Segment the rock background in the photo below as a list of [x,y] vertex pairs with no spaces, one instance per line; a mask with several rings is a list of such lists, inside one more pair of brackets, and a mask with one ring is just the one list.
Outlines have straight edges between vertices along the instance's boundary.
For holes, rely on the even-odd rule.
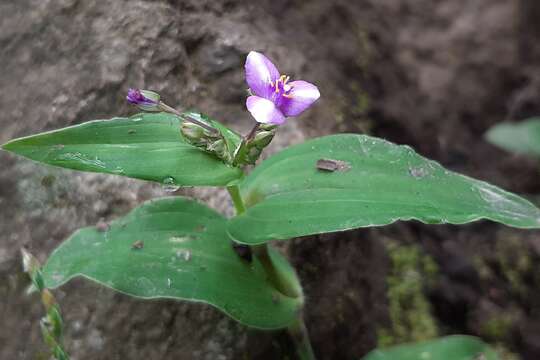
[[[293,78],[305,78],[319,85],[323,97],[311,111],[281,128],[270,152],[307,138],[338,132],[364,132],[409,145],[447,167],[524,194],[540,194],[537,161],[501,152],[485,142],[481,136],[491,125],[504,120],[519,120],[539,113],[540,69],[540,5],[534,0],[332,0],[259,0],[255,1],[167,0],[140,1],[134,0],[0,0],[0,141],[95,119],[134,113],[123,100],[128,86],[158,90],[168,102],[198,109],[244,132],[252,122],[244,108],[245,88],[242,63],[251,49],[263,51]],[[413,223],[293,240],[285,247],[304,282],[308,305],[306,318],[319,359],[357,359],[381,342],[387,344],[453,333],[477,334],[497,346],[504,358],[540,358],[540,279],[536,269],[540,260],[540,233],[514,230],[492,223],[482,222],[465,226],[429,226]],[[144,200],[165,195],[160,186],[119,177],[80,173],[48,167],[0,152],[0,188],[0,359],[47,359],[37,326],[42,310],[36,296],[25,295],[28,282],[20,267],[19,247],[26,246],[41,259],[77,228],[120,216]],[[78,279],[55,292],[65,313],[67,348],[74,359],[274,359],[286,357],[290,349],[283,333],[263,333],[243,328],[208,306],[162,301],[141,302]],[[212,189],[182,191],[204,200],[227,214],[231,206],[222,192]],[[390,280],[403,274],[415,274],[415,279],[405,291],[393,291]]]

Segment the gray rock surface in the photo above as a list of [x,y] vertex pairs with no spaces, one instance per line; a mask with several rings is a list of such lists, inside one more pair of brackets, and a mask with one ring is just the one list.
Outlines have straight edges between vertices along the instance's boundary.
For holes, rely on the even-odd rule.
[[[271,1],[153,0],[6,0],[0,1],[0,141],[91,120],[134,113],[123,98],[129,86],[157,90],[168,103],[195,108],[245,133],[253,123],[243,106],[246,90],[242,72],[245,55],[253,49],[265,52],[291,77],[308,79],[319,85],[323,97],[311,111],[281,128],[269,153],[307,138],[339,131],[368,132],[416,147],[420,152],[456,170],[485,179],[521,193],[540,192],[535,162],[499,152],[481,140],[482,133],[495,122],[539,114],[538,32],[534,26],[535,1],[479,0],[393,0],[329,1],[275,0]],[[27,280],[20,267],[19,248],[25,245],[43,261],[49,252],[78,227],[94,224],[101,218],[115,219],[146,199],[167,195],[160,186],[119,177],[54,169],[0,151],[0,317],[0,359],[30,359],[47,358],[37,326],[42,310],[36,295],[26,295]],[[386,320],[385,274],[388,264],[380,237],[421,244],[445,269],[444,260],[488,255],[492,238],[501,238],[498,225],[484,224],[461,228],[398,224],[391,227],[296,240],[282,246],[297,266],[306,288],[308,325],[320,359],[357,359],[376,345],[378,324]],[[82,280],[74,280],[56,292],[66,318],[66,345],[73,359],[281,359],[288,350],[283,334],[247,330],[206,305],[132,299]],[[486,287],[506,287],[505,281],[464,288],[449,270],[443,288],[433,295],[450,310],[481,307],[477,298],[528,309],[536,303],[534,299],[493,299]],[[503,340],[529,357],[538,359],[538,343],[522,329],[538,328],[540,316],[533,312],[526,322],[513,324],[517,340]],[[232,209],[225,192],[211,188],[180,190],[229,215]],[[476,326],[455,321],[439,311],[436,315],[443,326],[457,332],[476,332]],[[456,246],[441,246],[455,241],[469,251],[453,256]],[[532,233],[530,243],[536,245],[538,236]],[[482,244],[482,251],[470,244]]]

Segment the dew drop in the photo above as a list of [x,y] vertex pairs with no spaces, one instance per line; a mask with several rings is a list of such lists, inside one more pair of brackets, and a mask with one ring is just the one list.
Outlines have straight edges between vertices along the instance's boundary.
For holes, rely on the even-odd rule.
[[169,242],[174,243],[182,243],[188,241],[193,240],[193,238],[189,236],[174,236],[169,238]]
[[172,284],[172,280],[169,278],[167,278],[167,287],[170,288],[171,288]]
[[162,187],[164,191],[170,193],[175,192],[181,187],[177,185],[176,186],[174,178],[169,176],[169,177],[164,178],[162,182]]
[[427,169],[424,168],[420,166],[418,167],[410,167],[408,170],[410,175],[415,178],[420,179],[425,177],[429,174]]
[[190,261],[191,259],[191,251],[183,249],[178,249],[175,254],[177,259],[180,259],[186,261]]

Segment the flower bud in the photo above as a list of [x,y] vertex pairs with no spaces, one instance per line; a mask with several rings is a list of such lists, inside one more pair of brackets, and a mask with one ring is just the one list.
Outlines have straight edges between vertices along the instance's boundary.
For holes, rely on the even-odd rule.
[[38,260],[29,252],[24,248],[21,248],[21,252],[23,265],[23,270],[28,273],[33,273],[39,270],[40,266],[41,266]]
[[182,134],[186,139],[187,141],[196,146],[200,146],[206,143],[205,138],[206,138],[205,129],[198,125],[193,123],[187,122],[182,122],[180,128]]
[[232,159],[231,155],[228,150],[226,142],[222,139],[220,139],[209,144],[208,148],[206,149],[210,152],[213,153],[221,159],[229,163]]
[[50,325],[50,330],[55,339],[61,339],[63,330],[62,332],[63,323],[60,311],[57,305],[55,304],[48,309],[46,314],[46,318],[48,322]]
[[260,130],[269,131],[275,131],[278,127],[277,125],[269,124],[260,124],[259,127]]
[[222,135],[218,132],[214,133],[196,124],[188,122],[183,122],[181,125],[181,132],[188,143],[205,151],[213,154],[222,160],[228,162],[232,161],[232,157],[224,140]]
[[254,146],[255,146],[260,149],[261,149],[267,146],[272,140],[275,134],[275,131],[259,131],[255,136],[252,142]]
[[45,288],[43,276],[41,270],[41,265],[37,259],[25,249],[21,248],[22,259],[23,265],[23,269],[29,276],[31,280],[33,285],[37,290],[41,292]]
[[47,320],[43,318],[40,322],[40,326],[43,338],[45,342],[49,348],[54,349],[57,345],[57,343],[52,334],[50,327],[51,326]]
[[225,149],[225,144],[224,140],[220,139],[218,140],[213,142],[209,144],[207,150],[211,152],[213,152],[217,154],[222,153]]
[[155,92],[147,90],[133,89],[129,89],[127,94],[126,99],[129,103],[136,105],[140,109],[144,111],[153,112],[160,111],[162,110],[159,105],[160,101],[160,95]]
[[251,164],[255,164],[256,160],[258,160],[259,157],[262,151],[263,150],[256,147],[251,147],[253,148],[250,148],[247,155],[249,160]]

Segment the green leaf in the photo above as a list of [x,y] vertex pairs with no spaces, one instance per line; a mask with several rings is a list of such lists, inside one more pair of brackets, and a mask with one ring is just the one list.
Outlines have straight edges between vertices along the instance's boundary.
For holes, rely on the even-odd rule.
[[114,118],[110,120],[97,120],[53,131],[13,140],[4,145],[4,149],[43,163],[78,170],[122,175],[134,178],[159,182],[168,185],[191,186],[199,185],[208,186],[224,186],[242,176],[241,170],[227,165],[213,155],[204,152],[185,142],[180,133],[180,119],[176,116],[164,113],[141,113],[128,118]]
[[485,136],[488,141],[497,146],[508,151],[524,154],[540,156],[540,118],[534,118],[518,123],[502,123],[495,126],[490,129]]
[[[315,139],[289,148],[266,160],[241,182],[240,190],[249,210],[229,221],[228,232],[233,238],[241,243],[256,244],[273,239],[286,239],[299,236],[364,227],[385,225],[400,220],[416,220],[426,223],[444,223],[461,224],[485,218],[519,228],[540,228],[540,210],[523,198],[486,183],[446,170],[437,163],[424,158],[417,154],[409,147],[396,145],[381,139],[362,135],[342,134]],[[319,159],[327,159],[320,164],[316,165]],[[334,168],[334,171],[322,170]]]
[[385,349],[376,349],[363,358],[363,360],[481,360],[497,360],[498,356],[489,346],[477,338],[469,336],[456,335],[454,336],[449,336],[431,341],[396,346]]
[[[286,297],[274,289],[267,280],[262,266],[255,257],[251,262],[240,258],[232,248],[232,244],[226,233],[226,219],[214,211],[194,201],[179,197],[172,197],[148,202],[137,208],[126,216],[112,223],[108,229],[90,227],[79,230],[53,252],[43,269],[46,286],[54,288],[77,276],[83,276],[120,292],[140,298],[169,298],[208,303],[218,308],[233,318],[249,326],[266,329],[282,328],[292,322],[302,304],[302,299]],[[289,274],[294,272],[283,257],[272,251],[271,255],[278,267]]]

